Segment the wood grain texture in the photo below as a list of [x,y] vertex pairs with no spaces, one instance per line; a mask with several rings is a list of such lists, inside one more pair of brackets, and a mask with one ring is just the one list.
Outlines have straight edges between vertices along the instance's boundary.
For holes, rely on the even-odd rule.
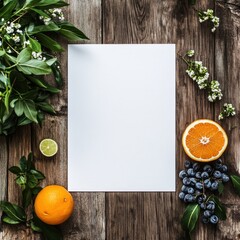
[[[91,39],[80,43],[110,43],[114,44],[123,43],[176,43],[176,53],[183,54],[186,50],[194,49],[196,53],[196,59],[202,60],[204,65],[209,69],[210,79],[217,79],[221,84],[224,95],[223,101],[212,105],[207,100],[207,95],[196,86],[185,74],[186,66],[184,62],[177,57],[176,64],[176,188],[176,193],[73,193],[75,208],[73,215],[61,228],[65,239],[76,240],[159,240],[185,239],[179,222],[185,206],[178,199],[181,183],[177,177],[178,171],[183,168],[183,163],[186,157],[181,146],[181,135],[186,126],[195,119],[204,118],[217,119],[221,107],[224,102],[232,102],[237,108],[237,117],[221,122],[228,133],[229,139],[229,146],[223,158],[228,164],[232,172],[240,173],[239,113],[240,103],[239,98],[240,86],[239,82],[240,74],[238,70],[240,65],[240,5],[239,0],[197,1],[196,8],[202,9],[215,8],[217,16],[220,16],[220,26],[216,33],[212,34],[208,23],[199,24],[196,12],[187,4],[187,0],[88,0],[68,0],[70,6],[65,8],[65,15],[67,19],[81,29]],[[67,187],[67,62],[67,41],[60,39],[66,51],[59,55],[63,72],[64,82],[62,92],[51,99],[57,111],[56,116],[47,116],[43,126],[23,127],[7,140],[0,137],[0,177],[1,181],[0,198],[20,203],[19,190],[14,181],[14,176],[6,171],[7,167],[18,164],[19,158],[33,150],[35,155],[36,166],[47,176],[42,185],[53,184],[59,184]],[[219,223],[216,227],[198,224],[196,231],[192,234],[193,240],[221,240],[240,239],[240,229],[239,218],[240,200],[229,186],[221,200],[226,204],[228,219]],[[40,239],[40,235],[33,234],[23,226],[15,227],[9,227],[4,224],[0,230],[0,239],[7,240],[36,240]],[[59,143],[59,151],[54,158],[46,158],[41,155],[38,148],[39,142],[44,138],[53,138]],[[48,81],[54,81],[50,77]]]

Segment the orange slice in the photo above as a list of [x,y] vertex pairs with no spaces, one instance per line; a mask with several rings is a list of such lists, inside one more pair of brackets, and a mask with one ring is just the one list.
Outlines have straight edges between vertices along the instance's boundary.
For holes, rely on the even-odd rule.
[[192,159],[201,162],[207,162],[212,161],[218,159],[222,155],[226,148],[228,143],[228,138],[223,128],[217,123],[211,120],[205,119],[200,119],[191,123],[186,129],[183,134],[182,139],[182,144],[185,151],[188,156]]

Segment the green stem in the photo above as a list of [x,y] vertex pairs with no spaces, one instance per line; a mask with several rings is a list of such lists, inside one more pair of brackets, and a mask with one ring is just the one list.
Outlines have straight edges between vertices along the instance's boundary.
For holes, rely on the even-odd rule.
[[10,70],[11,69],[18,65],[18,63],[17,63],[13,65],[5,68],[6,70]]
[[176,54],[189,66],[190,65],[188,61],[181,55],[178,53]]
[[25,15],[27,12],[24,12],[24,13],[12,21],[13,22],[15,22]]

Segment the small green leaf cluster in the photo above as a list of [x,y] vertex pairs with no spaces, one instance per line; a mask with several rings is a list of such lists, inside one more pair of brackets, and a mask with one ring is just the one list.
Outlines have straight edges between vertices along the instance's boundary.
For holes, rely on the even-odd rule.
[[224,191],[224,184],[228,182],[230,179],[236,192],[240,195],[240,177],[235,175],[230,175],[230,178],[227,173],[228,169],[227,165],[222,164],[222,160],[218,160],[211,163],[204,164],[198,163],[194,163],[188,160],[185,161],[185,169],[179,172],[179,177],[182,179],[183,185],[179,194],[179,198],[183,201],[188,204],[183,214],[181,221],[182,228],[186,231],[188,236],[195,228],[200,215],[202,209],[202,214],[201,218],[203,223],[217,224],[219,219],[222,220],[227,220],[226,211],[224,205],[220,202],[219,197]]
[[214,27],[210,30],[213,32],[214,32],[217,30],[215,29],[219,27],[219,21],[220,21],[218,17],[216,16],[214,16],[214,11],[212,9],[208,9],[205,11],[198,11],[199,21],[200,23],[204,22],[208,20],[212,22],[213,26]]
[[219,120],[221,120],[227,117],[235,116],[236,114],[235,109],[232,104],[224,103],[224,104],[220,113],[218,117]]
[[[62,76],[59,62],[55,54],[64,50],[57,40],[58,36],[62,36],[68,40],[73,41],[81,39],[88,39],[83,32],[78,29],[70,23],[66,21],[61,8],[68,5],[66,2],[59,0],[24,0],[20,1],[16,0],[5,0],[0,2],[0,135],[7,135],[13,133],[17,127],[32,123],[42,123],[45,113],[56,114],[53,108],[49,101],[49,97],[54,94],[58,93],[62,82]],[[46,75],[51,75],[55,81],[54,85],[46,80]]]
[[24,224],[35,232],[41,232],[45,238],[49,240],[62,239],[62,235],[58,228],[44,223],[37,217],[33,210],[31,215],[29,217],[27,213],[27,208],[33,204],[36,196],[42,188],[39,185],[45,177],[43,173],[36,169],[32,153],[30,153],[27,158],[24,156],[20,158],[19,166],[12,166],[8,170],[16,176],[15,182],[21,187],[22,193],[22,202],[21,206],[12,203],[7,201],[0,201],[0,208],[3,212],[2,221],[8,224],[13,225],[20,224]]

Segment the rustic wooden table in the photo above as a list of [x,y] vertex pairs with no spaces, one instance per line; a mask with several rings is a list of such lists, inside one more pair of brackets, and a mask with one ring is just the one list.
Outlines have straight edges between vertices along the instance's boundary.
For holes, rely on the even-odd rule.
[[[213,77],[220,81],[224,95],[222,103],[210,104],[206,97],[186,75],[185,71],[186,67],[182,61],[177,58],[177,70],[176,77],[177,95],[176,104],[177,108],[176,135],[176,174],[183,166],[183,162],[186,157],[181,146],[181,134],[188,123],[198,118],[208,118],[217,120],[220,106],[224,102],[232,102],[239,110],[240,75],[239,71],[240,61],[240,5],[239,0],[224,0],[220,1],[199,0],[196,7],[204,9],[213,8],[221,20],[219,28],[214,35],[207,24],[199,24],[195,11],[187,4],[187,0],[68,0],[71,6],[66,9],[66,18],[84,31],[90,38],[90,43],[106,44],[131,43],[176,43],[177,52],[183,52],[189,49],[195,49],[198,58],[203,60]],[[75,212],[69,221],[61,226],[65,239],[75,240],[163,240],[184,239],[180,224],[180,219],[185,205],[177,199],[181,183],[177,177],[176,180],[177,193],[73,193],[75,204]],[[32,151],[36,157],[36,165],[47,177],[42,184],[58,184],[67,186],[67,51],[61,55],[61,64],[64,74],[65,83],[61,93],[53,99],[57,112],[57,116],[47,116],[42,128],[36,125],[21,128],[13,135],[8,138],[0,137],[0,177],[1,181],[0,198],[18,203],[20,192],[14,181],[14,176],[7,173],[7,167],[17,164],[20,157]],[[233,194],[231,189],[227,189],[222,199],[226,206],[228,217],[226,221],[221,221],[216,227],[199,224],[192,239],[203,240],[209,240],[240,239],[240,223],[239,218],[240,198]],[[229,146],[223,157],[233,172],[239,172],[240,168],[239,113],[237,116],[222,123],[229,135]],[[0,239],[9,240],[19,240],[40,239],[40,235],[35,234],[21,226],[17,227],[12,227],[1,225]],[[48,137],[56,139],[59,145],[59,152],[53,159],[44,158],[40,153],[38,147],[40,140]],[[67,50],[67,43],[63,43]]]

